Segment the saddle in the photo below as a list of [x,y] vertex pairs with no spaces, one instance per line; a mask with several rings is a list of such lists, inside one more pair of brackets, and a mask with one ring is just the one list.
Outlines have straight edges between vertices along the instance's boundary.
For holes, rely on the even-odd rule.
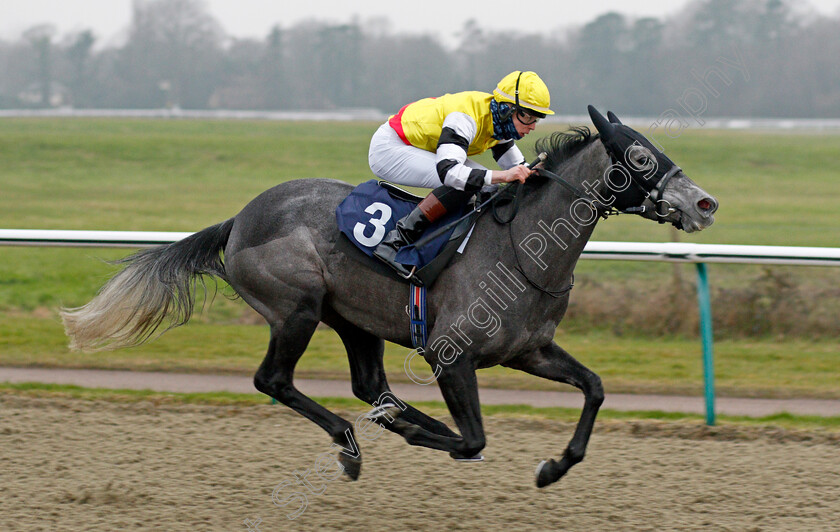
[[[343,235],[338,244],[347,254],[366,266],[380,273],[410,283],[373,256],[373,251],[389,232],[395,228],[398,220],[410,213],[423,198],[384,181],[370,180],[356,187],[336,208],[336,217],[339,229]],[[469,206],[447,215],[430,226],[424,235],[414,243],[400,249],[397,255],[398,262],[416,268],[415,276],[427,287],[431,287],[437,278],[458,252],[462,252],[474,224],[480,213],[474,211],[468,216],[464,217]],[[462,220],[441,234],[425,243],[425,235],[430,235],[463,216]]]

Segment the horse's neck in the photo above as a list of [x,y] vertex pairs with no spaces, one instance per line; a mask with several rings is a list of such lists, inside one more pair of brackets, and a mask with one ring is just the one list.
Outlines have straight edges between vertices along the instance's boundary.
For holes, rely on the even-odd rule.
[[[539,267],[548,266],[545,270],[548,279],[554,279],[558,282],[570,278],[577,262],[591,236],[600,217],[591,207],[588,200],[580,199],[559,183],[549,182],[535,195],[532,208],[528,209],[527,224],[541,237],[533,236],[533,244],[545,243],[547,247],[539,259],[535,259],[533,252],[529,255]],[[595,184],[595,191],[600,187],[602,174],[610,162],[599,141],[594,141],[583,149],[568,162],[554,171],[580,190],[589,192],[592,188],[588,184]],[[529,247],[526,241],[525,246],[520,243],[520,247],[527,252]]]

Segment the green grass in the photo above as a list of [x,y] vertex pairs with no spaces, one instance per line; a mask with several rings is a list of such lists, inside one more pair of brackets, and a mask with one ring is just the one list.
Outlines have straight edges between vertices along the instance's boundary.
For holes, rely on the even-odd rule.
[[366,145],[376,125],[362,125],[216,121],[99,120],[9,119],[0,121],[0,157],[4,162],[0,175],[0,187],[4,192],[4,208],[0,214],[0,228],[185,231],[200,229],[234,215],[256,195],[279,182],[302,177],[334,177],[360,183],[369,176]]
[[[161,371],[254,374],[267,349],[268,331],[266,326],[230,324],[224,326],[198,321],[168,332],[156,340],[137,348],[90,354],[68,352],[61,325],[57,318],[18,315],[11,318],[6,314],[0,324],[0,365],[39,367],[91,368]],[[752,339],[718,341],[715,345],[716,384],[719,395],[747,397],[795,397],[840,398],[837,341]],[[588,333],[558,333],[557,342],[602,377],[607,392],[687,394],[702,394],[703,386],[700,343],[696,339],[675,337],[649,338],[593,331]],[[325,328],[316,332],[297,368],[296,375],[304,378],[349,379],[348,361],[341,342],[332,330]],[[480,384],[489,387],[553,390],[572,388],[498,366],[478,371]],[[410,350],[387,342],[385,358],[386,371],[391,382],[410,382],[403,367]],[[427,366],[420,358],[414,360],[412,369],[420,378],[432,378]]]
[[[194,231],[233,215],[259,192],[285,180],[307,177],[332,177],[357,184],[372,177],[367,165],[367,144],[378,123],[337,123],[83,119],[0,119],[0,187],[4,194],[4,207],[0,213],[0,227],[65,229],[159,230]],[[693,180],[720,199],[717,227],[684,238],[691,241],[742,244],[835,246],[840,223],[834,199],[840,196],[840,183],[834,170],[839,152],[836,136],[687,130],[678,139],[660,139],[668,154]],[[629,216],[598,225],[595,240],[669,241],[669,229]],[[558,127],[546,126],[521,142],[527,154],[537,137]],[[490,163],[486,153],[478,159]]]
[[[2,194],[0,228],[178,231],[195,231],[233,216],[256,195],[282,181],[305,177],[332,177],[356,184],[372,177],[367,164],[367,144],[378,123],[335,123],[85,119],[0,119],[0,190]],[[715,227],[695,235],[679,234],[680,240],[705,243],[816,246],[837,246],[840,222],[834,199],[840,196],[840,182],[832,170],[840,154],[836,136],[686,130],[679,138],[662,140],[667,152],[696,182],[721,200]],[[0,308],[32,309],[40,305],[81,304],[98,284],[86,274],[97,267],[91,257],[115,258],[127,252],[107,250],[4,250],[0,268]],[[671,241],[675,234],[668,228],[631,215],[598,224],[593,240]],[[577,275],[616,281],[628,278],[654,280],[671,273],[672,265],[619,261],[581,261]],[[834,269],[814,268],[803,278],[836,285],[840,277]],[[760,274],[759,267],[739,266],[725,275],[736,284]],[[545,126],[521,142],[528,154],[535,139],[558,126]],[[478,158],[492,166],[488,153]],[[73,279],[81,279],[85,286],[77,286]],[[33,293],[32,278],[39,284]],[[104,277],[101,268],[95,281]],[[727,282],[719,275],[714,282]]]
[[[284,180],[306,177],[331,177],[357,184],[372,177],[367,165],[367,144],[378,123],[334,123],[92,119],[4,119],[0,121],[0,218],[1,228],[194,231],[232,216],[257,194]],[[127,250],[39,248],[0,248],[0,364],[235,372],[251,373],[258,365],[267,343],[266,328],[252,325],[255,316],[242,302],[225,299],[225,287],[210,308],[187,327],[173,331],[143,348],[93,356],[67,353],[55,309],[84,304],[116,269],[103,261],[127,255]],[[813,246],[838,246],[840,219],[836,205],[840,187],[835,170],[840,151],[836,136],[687,130],[677,139],[661,139],[669,156],[721,203],[715,226],[699,234],[678,236],[684,242]],[[559,334],[561,343],[603,377],[609,391],[699,392],[702,382],[698,340],[677,335],[655,337],[584,320],[566,320]],[[839,397],[838,336],[817,338],[782,336],[771,331],[760,338],[725,337],[716,343],[717,384],[722,393],[734,395]],[[584,260],[577,267],[578,286],[571,300],[583,302],[588,286],[601,285],[608,295],[629,287],[663,301],[673,297],[668,284],[677,270],[688,281],[694,279],[691,267],[652,263]],[[345,377],[348,368],[343,350],[331,331],[319,331],[299,367],[302,376]],[[598,225],[594,240],[669,241],[675,237],[670,228],[628,215]],[[710,271],[713,289],[737,289],[760,280],[768,268],[742,265],[712,265]],[[772,268],[802,287],[805,294],[840,285],[838,268]],[[552,387],[547,383],[497,367],[479,373],[484,384],[517,387]],[[385,360],[392,380],[404,379],[404,350],[391,346]],[[633,302],[607,298],[593,303],[638,313]],[[814,312],[831,321],[830,302]],[[522,143],[527,155],[537,136],[533,135]],[[554,127],[542,126],[535,135],[545,135]],[[490,166],[489,154],[479,158]]]
[[[270,404],[269,398],[261,394],[239,394],[228,392],[200,393],[176,393],[141,390],[109,389],[35,383],[0,383],[0,395],[5,394],[52,399],[100,400],[116,402],[151,402],[158,405],[175,404],[194,404],[228,406],[250,406]],[[809,431],[830,435],[840,431],[840,417],[801,416],[784,413],[754,418],[743,416],[717,415],[716,420],[717,427],[777,427],[790,430]],[[566,408],[534,407],[523,405],[483,405],[482,412],[483,416],[514,418],[531,418],[576,423],[580,415],[579,409]],[[706,420],[702,415],[653,411],[624,411],[601,409],[598,416],[599,424],[615,421],[657,421],[670,423],[689,422],[696,426]],[[320,405],[340,413],[366,411],[370,408],[367,404],[355,399],[313,397]],[[449,416],[445,403],[434,401],[411,402],[413,406],[434,417]]]

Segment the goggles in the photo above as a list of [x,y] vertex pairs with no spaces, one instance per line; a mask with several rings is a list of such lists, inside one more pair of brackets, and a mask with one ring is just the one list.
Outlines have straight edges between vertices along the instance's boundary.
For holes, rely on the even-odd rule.
[[519,121],[524,125],[533,125],[537,123],[542,117],[537,117],[530,114],[523,110],[520,109],[516,111],[516,116]]

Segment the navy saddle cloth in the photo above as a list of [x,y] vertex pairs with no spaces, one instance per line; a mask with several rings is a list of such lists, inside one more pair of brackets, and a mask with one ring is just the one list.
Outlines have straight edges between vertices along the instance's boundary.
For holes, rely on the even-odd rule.
[[[375,263],[384,267],[396,277],[400,277],[373,256],[374,249],[396,225],[397,221],[410,213],[423,198],[416,196],[387,183],[380,183],[375,180],[370,180],[356,187],[339,205],[336,210],[336,217],[340,231]],[[477,216],[477,212],[417,249],[413,244],[400,249],[397,255],[397,261],[409,267],[414,266],[418,269],[415,275],[427,286],[430,286],[454,255],[463,240],[468,236],[469,230]],[[456,212],[451,212],[430,226],[424,234],[430,234],[463,216],[466,211],[465,207]]]

